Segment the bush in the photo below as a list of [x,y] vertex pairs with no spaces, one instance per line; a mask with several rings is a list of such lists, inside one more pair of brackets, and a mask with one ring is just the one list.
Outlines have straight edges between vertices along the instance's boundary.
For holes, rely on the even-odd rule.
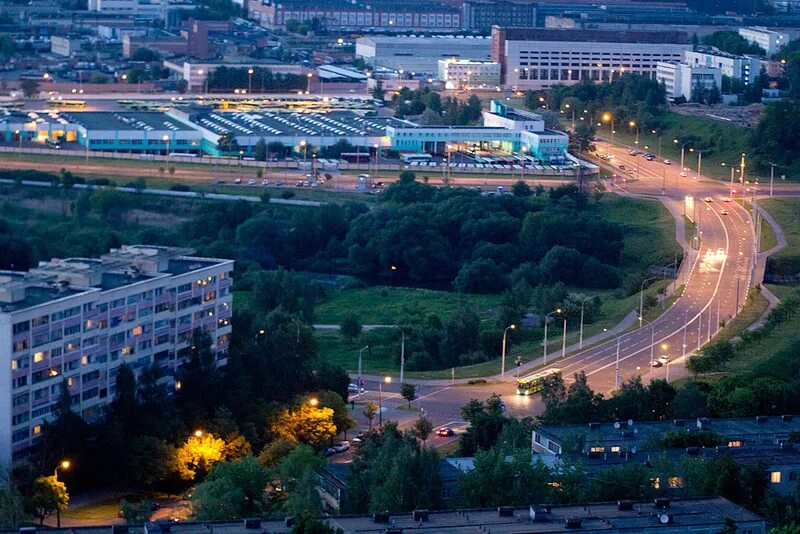
[[295,194],[294,191],[288,190],[284,190],[286,191],[281,192],[280,196],[281,198],[286,200],[294,198]]
[[189,186],[182,184],[174,184],[168,189],[172,191],[183,192],[188,192],[191,190]]

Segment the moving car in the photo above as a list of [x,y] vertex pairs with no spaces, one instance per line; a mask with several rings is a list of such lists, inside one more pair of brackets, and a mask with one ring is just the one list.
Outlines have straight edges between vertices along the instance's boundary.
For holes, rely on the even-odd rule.
[[436,436],[441,437],[449,437],[454,435],[454,431],[451,428],[447,427],[442,427],[436,430]]
[[708,196],[703,199],[706,202],[712,202],[713,199],[710,197]]
[[248,181],[248,185],[250,186],[254,186],[256,183],[255,179],[249,179]]
[[667,165],[671,165],[671,160],[667,159],[665,159],[663,163]]
[[726,196],[727,197],[723,197],[722,200],[724,202],[730,202],[731,199],[730,198]]
[[721,211],[720,209],[720,214],[723,215],[728,215],[728,211],[726,209],[722,209]]
[[359,387],[358,385],[354,383],[350,383],[348,386],[348,392],[351,393],[362,393],[366,390],[362,387]]

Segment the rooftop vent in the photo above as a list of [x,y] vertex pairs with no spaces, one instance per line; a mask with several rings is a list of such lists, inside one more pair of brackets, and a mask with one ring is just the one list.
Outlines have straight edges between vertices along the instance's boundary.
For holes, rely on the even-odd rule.
[[633,502],[630,500],[619,500],[618,502],[617,500],[618,510],[621,511],[629,511],[633,510]]
[[497,509],[499,517],[513,517],[514,515],[514,508],[510,506],[501,506]]
[[572,517],[574,518],[567,518],[565,521],[565,528],[570,529],[578,529],[582,527],[582,519],[580,518],[576,518]]
[[429,510],[425,509],[420,509],[412,511],[412,516],[413,520],[418,522],[421,521],[428,521],[429,517]]
[[662,513],[658,515],[658,520],[660,524],[664,524],[664,525],[673,523],[673,514],[666,513]]

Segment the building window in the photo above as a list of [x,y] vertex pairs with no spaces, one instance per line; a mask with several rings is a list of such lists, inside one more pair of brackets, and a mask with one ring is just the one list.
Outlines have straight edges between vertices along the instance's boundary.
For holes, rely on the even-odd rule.
[[782,483],[781,482],[781,472],[779,471],[772,471],[770,477],[771,483],[776,484]]
[[669,488],[674,489],[679,489],[684,487],[684,483],[682,477],[669,477],[668,480],[668,484]]
[[743,442],[739,440],[731,440],[733,441],[729,441],[727,445],[729,447],[741,447],[743,446]]

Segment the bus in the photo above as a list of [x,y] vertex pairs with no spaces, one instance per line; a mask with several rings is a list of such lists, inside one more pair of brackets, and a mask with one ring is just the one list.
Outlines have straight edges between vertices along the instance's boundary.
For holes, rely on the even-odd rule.
[[400,158],[403,163],[411,163],[415,162],[420,163],[427,163],[432,160],[432,156],[429,154],[417,154],[401,154]]
[[360,152],[356,153],[340,153],[340,159],[345,161],[349,163],[368,163],[372,160],[372,155],[368,152]]
[[542,391],[545,382],[548,378],[561,375],[561,370],[557,368],[552,368],[542,371],[540,371],[518,379],[516,393],[518,395],[532,395],[541,391]]

